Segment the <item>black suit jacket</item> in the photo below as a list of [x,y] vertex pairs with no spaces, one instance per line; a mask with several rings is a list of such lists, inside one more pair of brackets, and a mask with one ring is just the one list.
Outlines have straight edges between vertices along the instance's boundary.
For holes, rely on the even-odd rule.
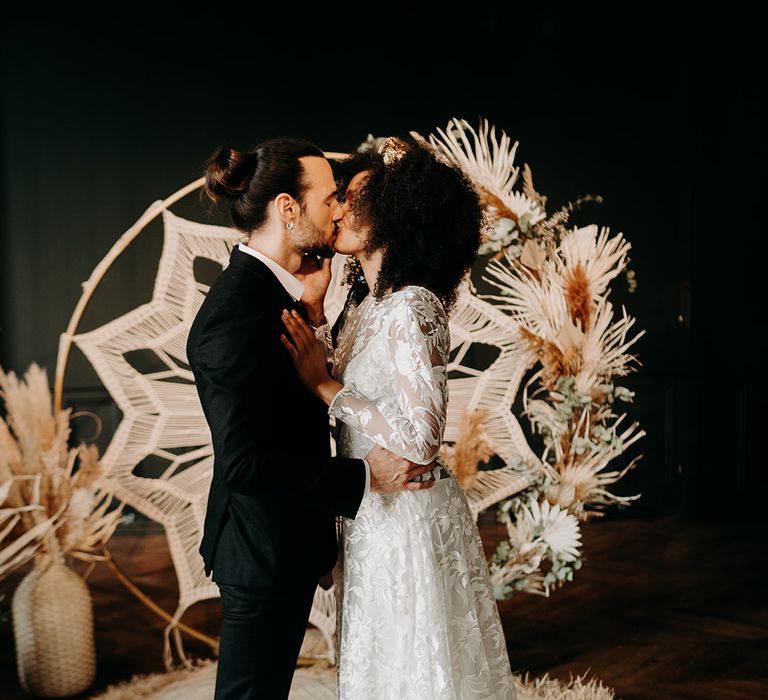
[[282,308],[294,308],[296,304],[270,269],[258,259],[234,247],[229,265],[213,283],[192,325],[187,342],[187,355],[212,438],[214,466],[200,551],[207,571],[218,582],[249,586],[278,585],[287,576],[317,577],[331,570],[337,557],[335,515],[355,517],[364,492],[365,468],[362,460],[330,457],[327,406],[303,386],[279,337],[285,330],[281,320]]

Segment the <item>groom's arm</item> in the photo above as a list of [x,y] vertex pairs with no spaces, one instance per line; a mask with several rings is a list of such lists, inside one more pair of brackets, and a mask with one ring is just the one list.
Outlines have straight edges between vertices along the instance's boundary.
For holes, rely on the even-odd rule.
[[[293,503],[302,502],[351,518],[355,516],[366,487],[367,475],[363,460],[326,457],[317,447],[302,439],[302,426],[293,423],[291,414],[283,412],[284,392],[291,390],[289,383],[295,376],[289,357],[277,340],[280,328],[259,309],[243,310],[243,306],[232,299],[234,310],[228,304],[212,311],[200,332],[189,357],[201,402],[210,427],[217,468],[223,470],[226,483],[232,491],[254,496],[265,496]],[[301,401],[313,398],[299,395]]]

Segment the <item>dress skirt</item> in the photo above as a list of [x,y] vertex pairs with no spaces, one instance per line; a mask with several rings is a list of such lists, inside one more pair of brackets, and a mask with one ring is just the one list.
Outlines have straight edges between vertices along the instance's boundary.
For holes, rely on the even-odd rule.
[[443,476],[432,489],[391,494],[367,493],[355,519],[342,519],[341,535],[339,624],[338,697],[344,700],[514,700],[515,692],[506,646],[479,533],[464,492],[453,476]]

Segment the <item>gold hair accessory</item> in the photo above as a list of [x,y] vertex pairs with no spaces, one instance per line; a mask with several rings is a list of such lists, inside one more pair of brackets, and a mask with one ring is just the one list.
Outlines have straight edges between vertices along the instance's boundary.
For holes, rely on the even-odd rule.
[[378,152],[382,157],[385,165],[389,166],[397,162],[406,154],[407,150],[406,144],[401,140],[395,137],[388,137],[383,142],[380,147]]

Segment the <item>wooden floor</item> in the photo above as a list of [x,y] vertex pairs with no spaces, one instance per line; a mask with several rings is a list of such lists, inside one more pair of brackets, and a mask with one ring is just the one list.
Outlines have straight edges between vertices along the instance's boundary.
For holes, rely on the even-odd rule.
[[[576,580],[547,598],[521,594],[499,605],[514,670],[563,678],[587,672],[599,677],[624,700],[754,700],[768,698],[768,556],[765,533],[749,523],[693,522],[675,517],[623,518],[589,522],[583,529],[585,563]],[[90,576],[97,627],[98,674],[96,685],[84,697],[135,674],[162,670],[162,621],[127,593],[102,564]],[[168,610],[174,608],[175,580],[164,537],[156,528],[138,524],[123,527],[110,543],[114,556],[137,583]],[[16,676],[11,624],[0,623],[0,699],[28,698],[19,688]],[[217,599],[198,603],[184,619],[212,634],[216,634],[220,609]],[[487,518],[480,525],[488,554],[504,531]],[[190,640],[187,650],[199,657],[211,656],[205,645]],[[0,583],[0,591],[10,595],[19,575]]]

